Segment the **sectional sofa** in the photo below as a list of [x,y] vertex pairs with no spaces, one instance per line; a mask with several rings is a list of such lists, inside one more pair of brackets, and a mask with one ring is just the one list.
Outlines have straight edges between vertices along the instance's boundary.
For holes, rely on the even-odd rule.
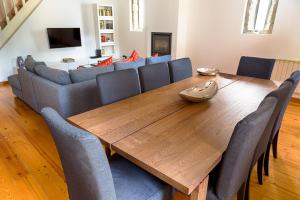
[[66,118],[73,115],[88,111],[101,106],[99,98],[96,77],[99,74],[109,72],[116,70],[122,70],[132,68],[137,69],[142,66],[158,63],[167,62],[171,60],[171,56],[167,55],[168,56],[154,57],[144,59],[142,58],[135,62],[126,63],[122,62],[118,62],[106,67],[94,67],[75,70],[71,70],[68,72],[61,70],[47,67],[45,63],[33,61],[18,69],[18,73],[7,78],[12,88],[14,95],[21,99],[35,111],[39,113],[43,107],[51,107],[60,113],[64,117]]

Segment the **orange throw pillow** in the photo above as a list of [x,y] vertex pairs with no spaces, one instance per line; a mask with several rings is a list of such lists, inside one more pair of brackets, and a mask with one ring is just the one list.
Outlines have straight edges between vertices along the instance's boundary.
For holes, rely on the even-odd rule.
[[137,61],[140,57],[137,51],[135,50],[134,50],[131,55],[131,59],[132,58],[134,62]]
[[123,62],[135,62],[140,59],[140,57],[137,51],[135,50],[134,50],[129,58],[124,60]]
[[131,58],[125,59],[122,61],[126,63],[133,62],[134,62],[133,59],[134,58],[129,57]]
[[113,59],[114,58],[110,57],[107,59],[102,61],[95,66],[100,67],[105,67],[109,65],[112,65],[113,63]]

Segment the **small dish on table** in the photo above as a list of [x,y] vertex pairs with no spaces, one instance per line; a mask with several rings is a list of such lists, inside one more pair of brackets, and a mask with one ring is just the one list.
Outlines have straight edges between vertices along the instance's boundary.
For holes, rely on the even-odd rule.
[[219,70],[215,68],[205,67],[201,68],[198,68],[197,71],[199,74],[199,75],[208,76],[216,76],[219,72]]
[[201,102],[206,101],[212,98],[217,94],[218,90],[218,86],[217,82],[211,80],[203,84],[199,84],[191,88],[184,90],[178,94],[184,99],[193,102]]

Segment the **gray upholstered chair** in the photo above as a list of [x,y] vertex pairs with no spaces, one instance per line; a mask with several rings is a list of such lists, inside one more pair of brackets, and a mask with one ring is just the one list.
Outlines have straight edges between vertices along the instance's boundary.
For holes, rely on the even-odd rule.
[[237,72],[237,75],[247,76],[264,79],[270,79],[272,74],[273,68],[275,63],[275,59],[268,59],[264,58],[250,57],[242,56],[240,60]]
[[166,63],[158,63],[160,64],[155,64],[149,65],[142,67],[138,68],[138,70],[140,81],[142,92],[146,92],[163,86],[170,84],[170,78],[168,64]]
[[103,105],[107,105],[127,98],[133,96],[140,94],[141,92],[139,80],[137,72],[135,69],[125,69],[127,70],[123,70],[105,73],[97,76],[97,83],[99,91],[100,99],[100,103]]
[[119,156],[113,156],[108,161],[101,144],[97,137],[89,133],[71,125],[62,118],[57,112],[50,108],[44,108],[41,112],[49,127],[61,159],[62,164],[67,184],[70,199],[73,200],[156,200],[166,200],[172,198],[172,188],[156,178],[147,173],[128,161]]
[[243,199],[245,194],[249,171],[251,168],[252,160],[257,146],[271,117],[278,100],[273,97],[269,98],[266,98],[256,111],[246,117],[237,124],[235,128],[226,151],[223,156],[221,163],[211,172],[207,196],[207,200],[228,200],[233,199],[236,193],[238,193],[238,199]]
[[280,112],[292,88],[292,82],[288,81],[285,81],[279,88],[273,91],[269,94],[265,98],[273,97],[277,99],[277,103],[271,118],[270,119],[268,123],[268,125],[256,149],[256,151],[252,162],[252,166],[253,168],[257,162],[257,170],[258,180],[259,184],[263,185],[263,177],[262,172],[264,159],[266,150],[267,150],[268,145],[275,123]]
[[279,112],[279,114],[275,122],[275,125],[273,129],[265,155],[264,163],[264,167],[265,175],[269,176],[269,157],[271,145],[272,147],[273,153],[273,157],[276,158],[277,158],[277,147],[279,134],[282,123],[282,122],[284,115],[284,114],[293,95],[297,87],[300,80],[300,71],[295,71],[287,81],[291,82],[292,83],[292,87],[289,92],[285,97]]
[[188,78],[192,76],[192,64],[190,58],[181,58],[183,59],[179,59],[168,62],[169,66],[171,81],[172,83]]

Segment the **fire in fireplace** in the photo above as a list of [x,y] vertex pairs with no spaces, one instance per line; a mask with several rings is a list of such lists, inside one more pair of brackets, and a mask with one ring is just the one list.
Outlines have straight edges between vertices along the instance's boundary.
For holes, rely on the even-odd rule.
[[151,43],[151,54],[153,55],[157,53],[160,56],[165,55],[169,55],[171,54],[172,42],[172,33],[166,33],[156,32],[152,32]]

